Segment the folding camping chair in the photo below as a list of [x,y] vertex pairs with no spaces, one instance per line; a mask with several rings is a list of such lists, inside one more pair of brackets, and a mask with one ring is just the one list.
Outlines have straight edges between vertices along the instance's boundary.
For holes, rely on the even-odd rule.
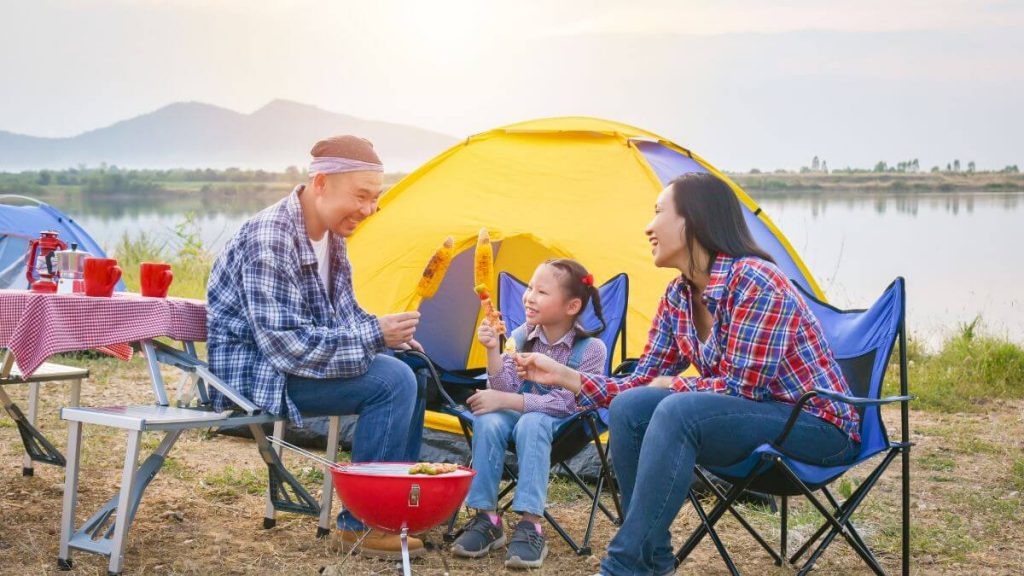
[[[607,428],[607,410],[603,408],[590,408],[579,412],[557,429],[552,442],[551,465],[558,468],[592,500],[591,513],[582,543],[578,544],[547,510],[543,516],[578,555],[592,555],[590,540],[598,509],[616,525],[621,523],[622,511],[605,447],[601,444],[600,436]],[[620,273],[599,288],[607,328],[599,335],[609,351],[605,371],[609,370],[613,361],[612,354],[619,341],[621,361],[625,361],[626,349],[626,315],[628,300],[628,276]],[[442,410],[458,419],[465,441],[472,447],[472,429],[475,418],[471,411],[457,402],[449,391],[452,387],[452,379],[445,376],[427,356],[414,352],[405,352],[400,356],[416,370],[425,369],[443,399]],[[499,275],[498,302],[509,333],[525,322],[525,312],[522,305],[522,297],[527,285],[505,272]],[[568,461],[591,443],[594,445],[601,462],[596,487],[592,490],[569,465]],[[499,503],[516,488],[517,478],[516,472],[506,464],[503,470],[510,481],[499,493]],[[586,326],[597,325],[591,306],[583,315],[582,323]],[[608,509],[600,498],[606,487],[612,498],[615,512]],[[451,540],[457,536],[453,531],[455,516],[449,523],[446,539]],[[473,379],[473,392],[484,383],[479,379]],[[501,508],[504,513],[512,505],[509,500]]]
[[[905,290],[903,278],[897,278],[870,309],[843,311],[821,302],[801,288],[808,305],[820,322],[852,393],[850,397],[821,389],[810,390],[800,398],[780,436],[773,442],[762,445],[746,458],[730,466],[708,470],[733,484],[727,493],[707,481],[705,473],[698,468],[697,472],[714,491],[717,503],[708,514],[692,491],[689,497],[702,522],[675,556],[677,566],[686,558],[705,535],[709,535],[732,575],[739,573],[714,528],[725,512],[730,512],[780,566],[784,560],[794,564],[821,539],[798,573],[807,574],[836,536],[842,535],[874,573],[881,575],[885,572],[851,521],[851,517],[897,455],[902,455],[902,574],[909,575],[910,481],[909,401],[913,399],[908,393],[905,316]],[[854,406],[860,416],[861,450],[854,462],[846,465],[824,467],[799,461],[788,455],[784,448],[786,439],[805,403],[817,395]],[[781,497],[780,549],[777,553],[733,506],[738,495],[747,488]],[[825,518],[825,523],[787,560],[788,496],[804,495]],[[883,452],[883,459],[841,505],[827,487],[855,466]],[[897,338],[899,342],[900,396],[881,398],[882,382]],[[901,406],[901,441],[890,441],[880,413],[880,406],[898,402]],[[827,501],[828,507],[813,495],[820,490]]]

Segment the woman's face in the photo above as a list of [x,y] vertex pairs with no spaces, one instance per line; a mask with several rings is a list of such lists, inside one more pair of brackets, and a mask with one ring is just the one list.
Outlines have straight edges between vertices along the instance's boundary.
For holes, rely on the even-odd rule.
[[655,207],[655,215],[645,230],[652,248],[653,261],[657,267],[674,268],[684,271],[690,258],[684,235],[685,221],[676,211],[671,186],[662,190],[657,199]]

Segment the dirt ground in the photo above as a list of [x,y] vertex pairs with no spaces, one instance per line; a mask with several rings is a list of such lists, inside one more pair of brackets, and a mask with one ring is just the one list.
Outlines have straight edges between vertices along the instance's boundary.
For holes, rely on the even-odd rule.
[[[262,529],[266,472],[253,443],[245,440],[193,431],[182,437],[147,491],[130,532],[124,574],[395,574],[395,564],[353,557],[346,562],[336,530],[328,539],[316,540],[316,518],[281,513],[275,529]],[[1021,514],[1024,508],[1024,402],[987,405],[979,415],[912,412],[913,441],[912,570],[920,574],[1018,574],[1024,571]],[[12,421],[3,413],[0,426],[0,574],[55,574],[64,473],[53,466],[37,465],[35,477],[21,477],[22,446]],[[94,426],[85,426],[78,523],[114,494],[123,460],[125,434]],[[895,463],[853,520],[888,572],[899,570],[899,465]],[[83,406],[152,402],[141,360],[126,364],[110,360],[89,360],[94,376],[82,386]],[[615,528],[600,517],[593,538],[595,556],[578,558],[552,530],[548,530],[551,552],[540,574],[592,575]],[[789,574],[793,569],[777,567],[733,519],[724,519],[719,528],[742,573]],[[552,489],[551,512],[575,535],[581,535],[590,507],[561,484]],[[67,428],[56,413],[67,394],[62,385],[45,385],[41,394],[40,427],[63,451]],[[817,573],[836,574],[870,573],[844,541],[838,541],[819,560]],[[790,551],[815,530],[821,518],[804,502],[791,504]],[[727,574],[707,540],[676,573],[683,574]],[[501,552],[476,562],[447,558],[451,574],[505,573]],[[778,517],[763,509],[742,507],[769,541],[778,541]],[[76,551],[74,575],[105,574],[106,558]],[[697,524],[693,509],[686,505],[672,528],[679,545]],[[443,574],[442,552],[435,551],[413,563],[416,574]],[[291,469],[307,479],[314,496],[319,494],[312,466],[294,457],[285,459]],[[836,489],[847,494],[878,460],[860,468]],[[8,387],[8,392],[24,407],[26,387]],[[146,434],[143,450],[154,449],[161,435]],[[898,433],[898,409],[888,414],[890,432]],[[426,540],[441,544],[440,531],[429,532]]]

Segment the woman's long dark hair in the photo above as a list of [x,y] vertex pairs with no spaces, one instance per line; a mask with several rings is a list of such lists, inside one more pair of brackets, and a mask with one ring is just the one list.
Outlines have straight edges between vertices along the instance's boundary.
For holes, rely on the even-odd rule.
[[685,220],[685,243],[690,249],[689,269],[691,278],[697,270],[693,249],[696,240],[709,254],[708,269],[702,272],[709,273],[715,257],[720,253],[733,258],[752,256],[775,263],[774,259],[755,242],[744,218],[741,206],[734,192],[724,181],[709,173],[688,173],[673,180],[670,185],[677,214]]

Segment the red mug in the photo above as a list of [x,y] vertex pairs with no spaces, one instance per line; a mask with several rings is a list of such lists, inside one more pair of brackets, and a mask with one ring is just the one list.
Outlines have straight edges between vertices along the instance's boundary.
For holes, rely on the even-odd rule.
[[121,278],[122,271],[117,265],[117,260],[108,258],[95,258],[91,257],[84,260],[84,270],[85,290],[86,296],[111,297],[115,286]]
[[173,275],[170,264],[162,263],[147,263],[140,264],[140,274],[141,292],[143,296],[163,298],[167,297],[168,289],[173,279]]

